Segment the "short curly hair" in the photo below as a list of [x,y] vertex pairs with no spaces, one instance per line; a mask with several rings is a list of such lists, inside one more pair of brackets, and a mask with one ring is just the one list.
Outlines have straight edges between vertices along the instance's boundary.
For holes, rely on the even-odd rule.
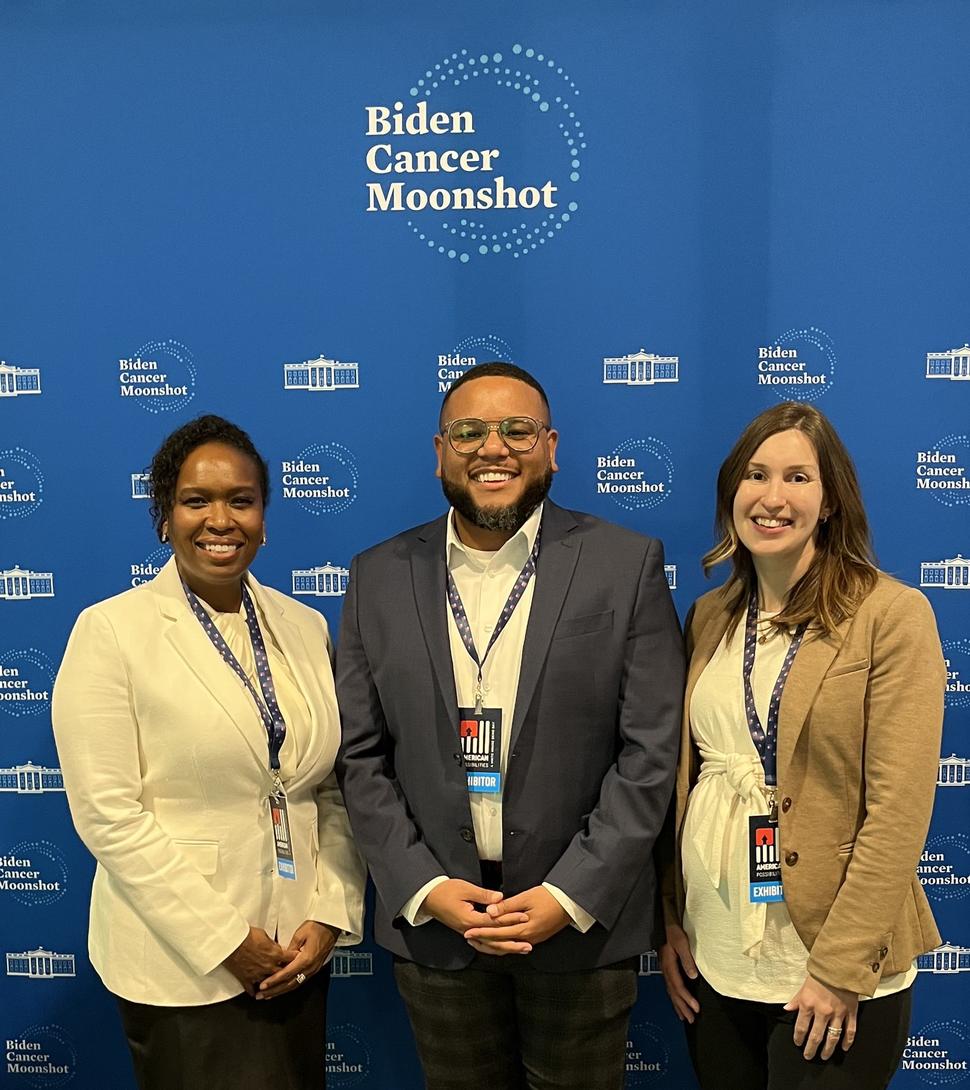
[[268,505],[270,496],[269,472],[267,463],[259,453],[248,434],[236,425],[218,415],[206,414],[187,422],[165,438],[152,460],[149,470],[151,496],[150,513],[157,535],[162,539],[162,526],[173,508],[178,477],[185,460],[192,451],[207,443],[220,443],[235,448],[250,458],[257,467],[263,506]]

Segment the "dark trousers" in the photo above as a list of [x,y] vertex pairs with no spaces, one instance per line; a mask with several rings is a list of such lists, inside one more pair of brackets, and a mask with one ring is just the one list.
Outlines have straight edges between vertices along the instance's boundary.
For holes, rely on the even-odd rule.
[[897,1070],[907,1038],[911,1009],[911,987],[891,996],[859,1002],[856,1039],[847,1053],[839,1046],[830,1059],[806,1061],[792,1039],[797,1012],[783,1011],[783,1004],[768,1004],[721,996],[701,977],[689,984],[699,1002],[700,1012],[692,1025],[685,1025],[691,1060],[702,1090],[884,1090]]
[[622,1090],[629,1016],[637,995],[637,973],[634,961],[583,972],[546,973],[533,970],[527,956],[511,955],[504,957],[478,955],[468,968],[454,971],[437,970],[396,958],[394,973],[410,1018],[428,1090]]
[[185,1007],[165,1007],[136,1003],[117,997],[140,1090],[323,1090],[326,1084],[326,1006],[330,972],[329,965],[292,991],[273,1000],[257,1001],[245,994],[218,1003]]

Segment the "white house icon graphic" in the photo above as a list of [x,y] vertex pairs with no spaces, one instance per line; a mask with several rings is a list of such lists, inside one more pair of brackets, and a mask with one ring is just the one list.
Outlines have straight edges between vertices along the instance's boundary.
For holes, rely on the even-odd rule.
[[292,593],[296,595],[328,596],[337,597],[345,593],[349,580],[349,569],[328,563],[314,568],[292,571]]
[[945,379],[953,381],[970,381],[970,345],[965,344],[962,348],[956,348],[942,352],[931,352],[926,354],[926,371],[925,378],[930,379]]
[[32,394],[41,394],[41,377],[39,368],[19,368],[0,360],[0,397],[13,397]]
[[26,570],[16,567],[0,572],[0,599],[11,600],[27,600],[33,598],[54,596],[53,573]]
[[954,558],[940,561],[920,563],[920,587],[935,587],[947,589],[970,589],[970,562],[959,554]]
[[642,347],[638,352],[620,357],[603,357],[603,384],[623,384],[631,386],[643,386],[661,383],[675,383],[679,381],[679,356],[661,356],[647,352]]
[[299,363],[284,363],[284,388],[291,390],[302,390],[314,392],[325,392],[340,389],[359,389],[359,364],[355,362],[344,362],[326,358],[322,355],[317,358]]

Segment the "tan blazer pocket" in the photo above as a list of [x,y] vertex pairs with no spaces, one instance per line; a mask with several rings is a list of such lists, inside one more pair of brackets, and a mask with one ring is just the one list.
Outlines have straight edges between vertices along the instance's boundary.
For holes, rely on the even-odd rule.
[[208,840],[194,840],[173,838],[184,858],[202,875],[213,875],[217,871],[219,851],[219,842]]
[[832,678],[866,670],[870,667],[870,662],[869,658],[841,664],[835,666],[826,673],[823,680],[828,680]]

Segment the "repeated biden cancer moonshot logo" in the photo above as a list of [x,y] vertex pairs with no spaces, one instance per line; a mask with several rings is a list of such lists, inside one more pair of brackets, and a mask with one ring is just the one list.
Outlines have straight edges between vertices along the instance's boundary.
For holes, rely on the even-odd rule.
[[326,1045],[326,1073],[328,1085],[341,1090],[367,1085],[370,1068],[370,1056],[362,1028],[353,1024],[345,1023],[327,1028],[328,1039]]
[[781,400],[815,401],[833,386],[837,359],[832,339],[822,330],[813,326],[802,329],[789,329],[771,343],[757,347],[755,380],[758,387],[767,387]]
[[364,106],[365,172],[363,205],[369,214],[403,218],[418,242],[438,254],[461,263],[504,255],[517,259],[539,251],[559,235],[579,209],[578,192],[587,144],[586,132],[577,112],[580,91],[559,60],[532,46],[516,42],[507,48],[484,50],[465,47],[435,61],[391,101]]
[[925,1085],[933,1087],[947,1087],[963,1085],[970,1079],[970,1028],[962,1021],[953,1019],[931,1021],[909,1036],[903,1051],[900,1068],[904,1072],[911,1072]]
[[54,1024],[30,1025],[12,1037],[5,1037],[5,1069],[10,1085],[54,1090],[72,1084],[77,1072],[77,1053],[74,1043],[64,1027]]
[[46,654],[34,648],[15,648],[0,652],[0,712],[18,718],[49,714],[51,693],[56,672],[54,665]]
[[917,491],[930,493],[938,502],[948,507],[964,506],[970,503],[970,438],[965,434],[948,434],[937,441],[928,449],[918,450],[915,455],[914,478]]
[[671,493],[674,475],[674,464],[670,450],[663,441],[653,437],[627,439],[616,446],[611,453],[595,457],[595,492],[612,498],[617,505],[626,510],[652,509],[665,502]]
[[437,355],[435,362],[437,393],[442,394],[446,393],[456,381],[464,375],[466,371],[480,363],[495,361],[510,362],[514,359],[511,346],[497,334],[489,333],[485,335],[465,337],[448,351]]
[[117,366],[120,397],[137,404],[146,411],[153,414],[173,413],[185,408],[194,398],[197,373],[195,360],[189,348],[173,339],[147,341],[130,357],[119,358]]
[[637,1022],[630,1025],[626,1051],[624,1086],[628,1088],[638,1088],[664,1085],[669,1068],[669,1052],[661,1028],[649,1022]]
[[315,515],[336,514],[343,512],[353,504],[357,495],[359,473],[356,458],[349,449],[334,441],[324,444],[309,444],[297,456],[280,462],[280,483],[283,501],[297,501],[307,511]]
[[5,852],[0,852],[0,894],[6,894],[24,906],[45,906],[58,902],[67,893],[69,873],[65,858],[60,848],[49,840],[21,841]]
[[20,446],[0,450],[0,520],[28,517],[38,509],[43,501],[44,474],[39,461],[32,452]]
[[933,902],[964,900],[970,895],[970,836],[964,833],[937,834],[927,840],[917,868],[917,875],[929,900]]
[[942,641],[947,674],[945,701],[946,707],[957,708],[970,708],[970,639],[962,638]]

